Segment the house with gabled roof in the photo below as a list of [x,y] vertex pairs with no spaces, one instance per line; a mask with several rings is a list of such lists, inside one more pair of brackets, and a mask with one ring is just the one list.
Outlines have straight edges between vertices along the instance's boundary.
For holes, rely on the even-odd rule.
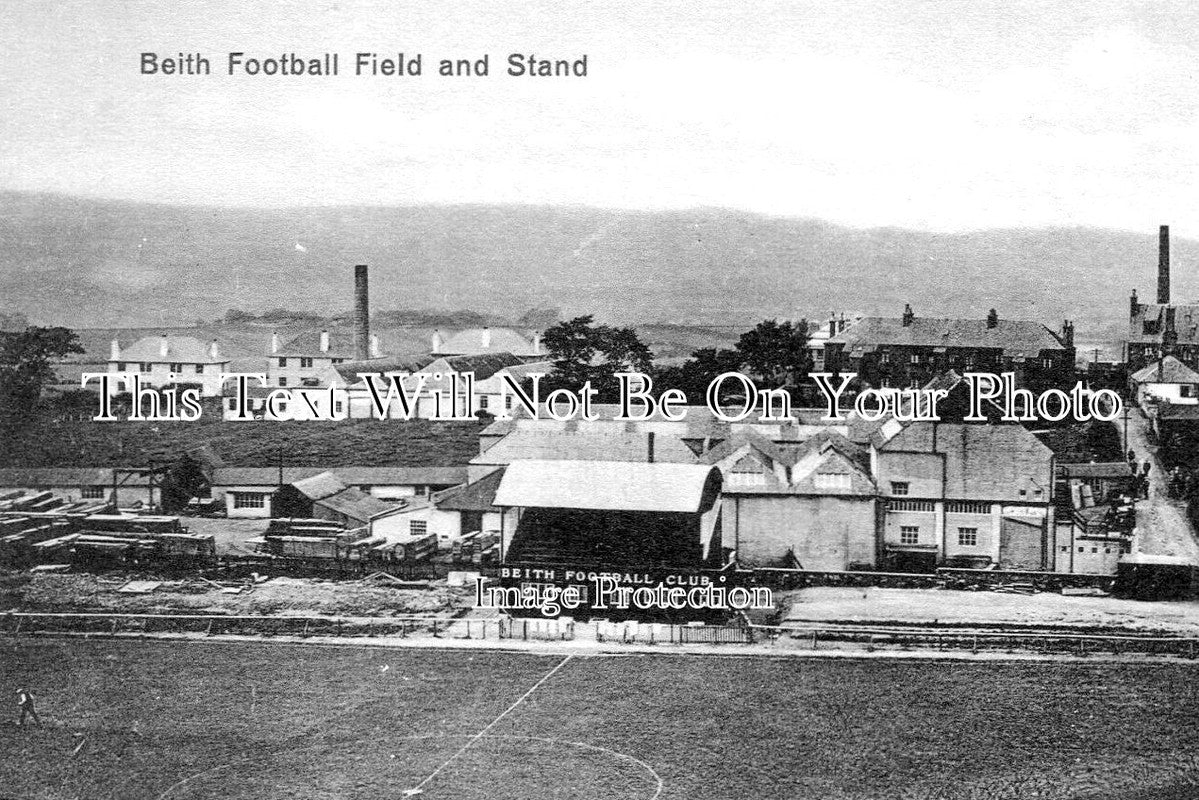
[[985,421],[967,422],[970,389],[965,381],[952,374],[947,396],[938,404],[939,421],[902,421],[892,418],[874,430],[869,442],[871,470],[882,502],[881,544],[884,565],[887,569],[925,571],[944,563],[1032,570],[1053,570],[1057,550],[1052,512],[1055,468],[1053,451],[1019,423],[1002,421],[1002,410],[991,402],[984,403]]
[[1147,410],[1160,403],[1189,404],[1199,404],[1199,372],[1186,365],[1173,355],[1168,355],[1163,358],[1148,364],[1132,374],[1129,379],[1130,387],[1138,404]]
[[507,353],[528,361],[543,361],[549,357],[541,343],[540,334],[534,333],[529,337],[511,328],[497,327],[468,328],[443,339],[441,331],[435,331],[430,341],[430,352],[435,355],[454,356],[467,356]]
[[[192,384],[200,386],[203,397],[219,397],[222,392],[221,374],[228,371],[229,358],[223,356],[215,339],[207,345],[193,337],[163,334],[157,337],[144,337],[125,347],[115,338],[112,342],[107,367],[109,373],[137,373],[142,386],[161,387]],[[126,386],[123,391],[129,391],[131,387]]]
[[994,309],[984,319],[935,318],[917,316],[908,304],[900,317],[865,317],[850,324],[824,343],[825,371],[858,374],[863,381],[874,387],[916,388],[950,369],[958,371],[1013,372],[1017,386],[1033,389],[1065,385],[1074,379],[1074,324],[1065,321],[1059,334],[1038,322],[1002,319]]

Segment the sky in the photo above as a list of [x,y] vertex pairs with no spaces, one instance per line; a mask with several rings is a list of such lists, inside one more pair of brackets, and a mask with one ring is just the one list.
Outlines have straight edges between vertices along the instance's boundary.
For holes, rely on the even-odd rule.
[[[1180,236],[1199,237],[1199,3],[775,2],[395,2],[225,2],[177,4],[115,0],[60,2],[0,3],[0,190],[54,192],[154,202],[267,207],[321,204],[517,203],[655,209],[721,206],[780,216],[813,217],[856,227],[893,226],[944,232],[1011,226],[1092,226],[1151,232],[1164,221]],[[253,56],[341,54],[344,74],[355,51],[421,53],[426,75],[416,77],[272,77],[223,74],[230,50]],[[587,78],[515,78],[503,74],[510,52],[589,61]],[[202,52],[212,60],[211,76],[143,76],[138,69],[144,53]],[[439,58],[477,58],[490,57],[491,76],[446,78],[430,74]]]

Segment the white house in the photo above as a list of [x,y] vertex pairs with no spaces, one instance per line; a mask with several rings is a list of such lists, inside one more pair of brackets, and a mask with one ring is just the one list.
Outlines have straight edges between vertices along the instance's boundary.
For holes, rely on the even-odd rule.
[[[221,374],[228,371],[229,360],[221,355],[216,339],[206,346],[196,338],[163,334],[159,337],[144,337],[123,349],[118,340],[113,339],[107,366],[108,373],[137,373],[142,384],[151,387],[186,384],[200,385],[203,397],[218,397],[222,394]],[[132,386],[125,386],[118,390],[129,391]]]
[[1138,404],[1144,408],[1160,403],[1183,404],[1199,404],[1199,374],[1172,355],[1167,355],[1164,359],[1145,366],[1130,377],[1130,383]]
[[[329,386],[325,381],[333,374],[331,367],[354,359],[354,342],[352,333],[322,331],[306,331],[281,346],[278,334],[271,334],[271,351],[268,358],[268,385],[275,387],[318,387]],[[379,337],[373,334],[370,338],[371,359],[380,357]]]

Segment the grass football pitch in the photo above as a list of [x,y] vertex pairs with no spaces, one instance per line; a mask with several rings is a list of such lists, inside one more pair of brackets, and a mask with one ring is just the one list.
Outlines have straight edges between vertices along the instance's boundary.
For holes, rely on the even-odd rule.
[[[1199,795],[1199,694],[1191,664],[1158,664],[719,657],[674,655],[589,656],[243,643],[19,639],[0,643],[0,798],[127,800],[402,798],[561,800],[569,798],[726,800],[732,798],[1191,798]],[[18,688],[34,690],[44,726],[16,727]]]

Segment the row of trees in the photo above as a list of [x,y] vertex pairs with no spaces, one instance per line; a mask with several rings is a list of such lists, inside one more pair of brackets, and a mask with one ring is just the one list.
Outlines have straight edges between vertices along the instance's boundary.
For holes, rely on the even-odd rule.
[[797,398],[812,366],[807,346],[809,336],[807,322],[802,320],[796,323],[766,320],[742,334],[733,348],[705,348],[694,351],[689,359],[680,364],[656,367],[651,352],[632,329],[595,324],[593,317],[589,315],[568,320],[546,330],[542,341],[554,360],[556,373],[543,384],[549,389],[564,388],[575,390],[589,381],[600,402],[612,402],[618,397],[618,385],[615,375],[619,372],[640,372],[653,377],[656,390],[679,389],[694,403],[702,403],[709,384],[724,372],[738,371],[750,377],[759,389],[787,389]]

